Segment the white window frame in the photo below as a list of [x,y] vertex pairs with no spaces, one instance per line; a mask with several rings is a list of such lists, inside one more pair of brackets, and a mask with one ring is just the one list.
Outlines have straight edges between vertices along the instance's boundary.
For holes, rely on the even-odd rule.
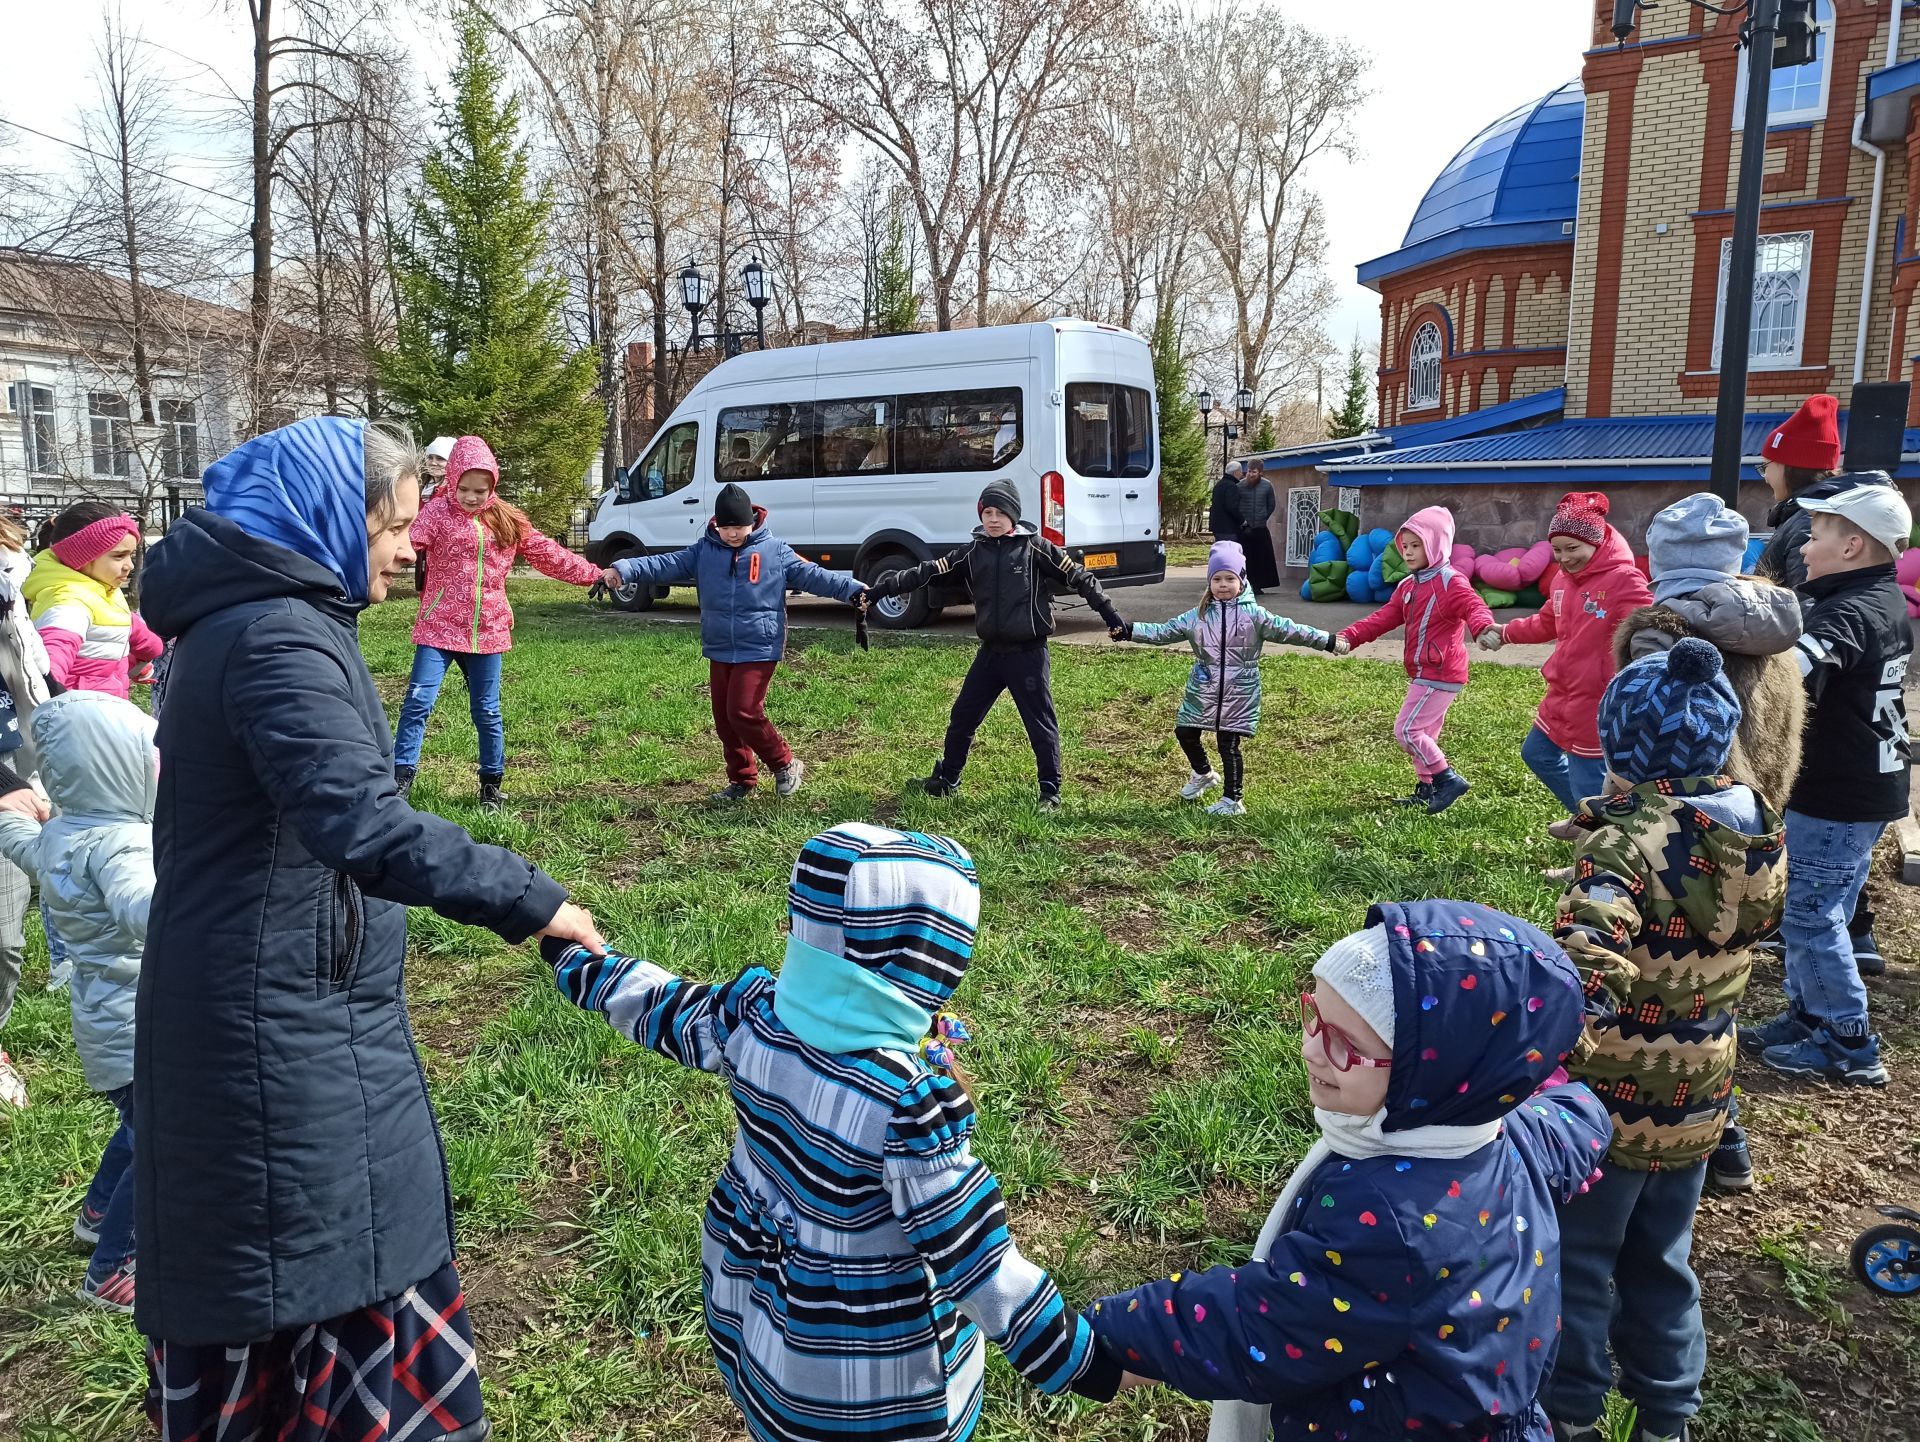
[[[1437,322],[1429,320],[1416,329],[1410,341],[1407,371],[1407,412],[1438,409],[1442,402],[1442,365],[1445,353],[1444,337]],[[1431,375],[1431,394],[1416,389],[1417,378],[1424,373]],[[1430,332],[1432,337],[1430,347],[1424,343]]]
[[[1799,286],[1791,353],[1749,354],[1749,370],[1784,370],[1800,368],[1803,364],[1803,348],[1808,308],[1808,291],[1813,259],[1814,233],[1809,230],[1763,234],[1759,238],[1759,247],[1795,241],[1801,248]],[[1711,369],[1718,371],[1721,365],[1732,242],[1728,236],[1721,245]],[[1756,262],[1755,282],[1756,294],[1755,318],[1759,316],[1762,302],[1759,293],[1763,275]]]
[[[27,474],[31,476],[59,475],[60,470],[57,399],[52,385],[41,385],[29,379],[12,383],[13,398],[20,420]],[[36,419],[43,415],[47,418],[49,443],[44,452],[38,442]],[[36,393],[46,397],[47,405],[43,411],[35,405],[34,397]]]
[[[133,407],[125,393],[107,390],[90,390],[86,393],[88,426],[88,456],[89,474],[99,477],[130,478],[133,474]],[[95,410],[97,400],[116,398],[125,411],[122,415]],[[101,442],[96,435],[96,427],[106,426],[106,469],[100,469]]]
[[[1816,22],[1820,28],[1816,59],[1812,64],[1820,68],[1820,84],[1817,104],[1813,106],[1774,113],[1771,109],[1767,119],[1768,128],[1827,119],[1830,100],[1834,44],[1835,16],[1832,0],[1816,0],[1815,8]],[[1743,129],[1748,86],[1746,57],[1743,51],[1737,69],[1737,80],[1732,129],[1737,133]]]

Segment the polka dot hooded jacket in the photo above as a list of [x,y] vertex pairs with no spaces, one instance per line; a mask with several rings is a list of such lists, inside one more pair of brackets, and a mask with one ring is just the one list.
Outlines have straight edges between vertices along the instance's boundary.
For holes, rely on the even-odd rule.
[[1428,1435],[1507,1442],[1545,1442],[1550,1431],[1535,1399],[1557,1353],[1560,1302],[1557,1203],[1573,1196],[1590,1177],[1612,1135],[1605,1111],[1584,1084],[1564,1084],[1558,1065],[1581,1033],[1582,1004],[1573,967],[1543,932],[1473,903],[1423,901],[1376,906],[1367,921],[1388,929],[1394,982],[1394,1053],[1384,1132],[1505,1122],[1497,1138],[1466,1157],[1333,1156],[1299,1190],[1293,1213],[1267,1260],[1182,1275],[1103,1300],[1087,1313],[1102,1348],[1128,1369],[1198,1398],[1271,1403],[1275,1438],[1343,1442]]

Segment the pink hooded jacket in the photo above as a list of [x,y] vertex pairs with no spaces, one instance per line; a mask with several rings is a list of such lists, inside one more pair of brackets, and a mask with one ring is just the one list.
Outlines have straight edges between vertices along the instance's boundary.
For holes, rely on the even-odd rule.
[[1506,643],[1558,642],[1542,670],[1549,689],[1536,715],[1536,724],[1554,745],[1571,754],[1594,759],[1602,755],[1597,722],[1598,705],[1615,672],[1613,633],[1629,613],[1652,604],[1652,591],[1622,533],[1610,526],[1591,560],[1576,574],[1557,573],[1543,608],[1533,615],[1506,623],[1501,632]]
[[1340,637],[1357,647],[1405,626],[1404,666],[1411,681],[1443,689],[1460,689],[1468,679],[1469,664],[1464,630],[1477,636],[1495,624],[1491,612],[1466,578],[1454,570],[1450,562],[1455,533],[1454,515],[1444,507],[1433,506],[1414,513],[1400,527],[1421,540],[1430,565],[1400,582],[1385,606],[1342,631]]
[[454,446],[443,485],[421,509],[411,531],[412,544],[426,559],[426,582],[413,635],[414,644],[469,654],[494,654],[510,650],[514,619],[505,591],[505,580],[515,561],[523,557],[545,575],[585,587],[601,578],[599,568],[531,527],[516,547],[500,547],[478,517],[461,509],[456,501],[457,479],[470,470],[486,471],[497,494],[499,466],[488,444],[477,436],[462,436]]

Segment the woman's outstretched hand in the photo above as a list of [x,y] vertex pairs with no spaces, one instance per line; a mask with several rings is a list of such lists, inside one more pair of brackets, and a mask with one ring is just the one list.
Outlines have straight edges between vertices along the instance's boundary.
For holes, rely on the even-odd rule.
[[569,901],[562,903],[548,924],[535,935],[539,937],[551,937],[580,944],[595,956],[604,956],[608,950],[589,911]]

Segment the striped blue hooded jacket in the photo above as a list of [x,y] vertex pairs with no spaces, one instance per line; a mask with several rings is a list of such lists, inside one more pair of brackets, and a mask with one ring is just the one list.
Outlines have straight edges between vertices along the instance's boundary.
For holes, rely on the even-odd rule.
[[981,1416],[984,1332],[1035,1387],[1111,1398],[1120,1368],[1093,1348],[1088,1324],[1066,1308],[1053,1281],[1014,1246],[998,1182],[970,1150],[976,1115],[962,1087],[921,1060],[916,1046],[960,979],[973,949],[979,890],[968,852],[946,839],[850,822],[811,839],[795,864],[790,891],[792,933],[779,981],[758,966],[721,985],[695,984],[639,959],[546,943],[562,991],[579,1006],[603,1012],[616,1029],[672,1060],[726,1077],[739,1124],[730,1158],[708,1200],[701,1257],[707,1333],[725,1384],[759,1442],[883,1439],[887,1442],[964,1442]]

